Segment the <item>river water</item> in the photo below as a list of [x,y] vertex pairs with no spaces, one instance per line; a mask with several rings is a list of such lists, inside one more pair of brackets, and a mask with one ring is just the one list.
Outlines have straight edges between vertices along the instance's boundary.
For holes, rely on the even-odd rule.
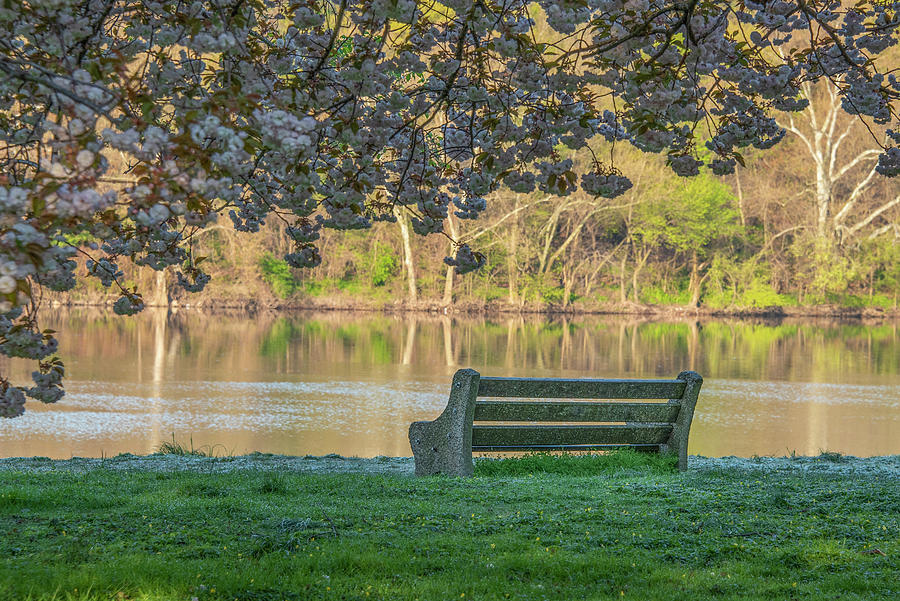
[[[363,456],[410,456],[407,431],[410,421],[435,418],[446,404],[448,385],[456,368],[471,367],[488,376],[670,378],[689,368],[705,376],[690,436],[690,453],[712,456],[813,455],[826,450],[861,456],[900,454],[900,325],[826,321],[752,321],[730,320],[651,321],[630,317],[581,317],[573,319],[508,316],[459,318],[338,312],[235,314],[150,310],[128,319],[100,309],[54,309],[42,325],[59,331],[60,353],[67,366],[66,396],[54,406],[30,401],[24,417],[0,421],[0,456],[97,457],[127,452],[146,455],[174,437],[181,444],[223,455],[256,451],[297,455],[334,453]],[[25,383],[34,364],[3,359],[0,369],[18,383]]]

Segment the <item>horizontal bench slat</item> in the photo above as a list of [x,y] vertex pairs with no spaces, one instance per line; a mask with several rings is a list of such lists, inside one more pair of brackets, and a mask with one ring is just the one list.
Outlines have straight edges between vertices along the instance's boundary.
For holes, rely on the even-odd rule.
[[537,426],[525,425],[487,426],[475,425],[472,429],[472,446],[541,445],[617,444],[661,444],[666,442],[672,430],[672,425],[612,425],[590,426]]
[[486,452],[527,451],[584,451],[607,450],[617,450],[628,449],[640,451],[653,451],[658,452],[659,448],[659,444],[586,444],[584,445],[499,445],[472,447],[472,451]]
[[590,422],[674,422],[680,409],[680,404],[654,403],[610,403],[546,401],[540,402],[506,401],[479,401],[475,405],[474,421],[481,421]]
[[556,379],[534,378],[512,378],[482,377],[479,382],[478,397],[556,398],[605,399],[680,399],[684,393],[685,382],[676,380]]

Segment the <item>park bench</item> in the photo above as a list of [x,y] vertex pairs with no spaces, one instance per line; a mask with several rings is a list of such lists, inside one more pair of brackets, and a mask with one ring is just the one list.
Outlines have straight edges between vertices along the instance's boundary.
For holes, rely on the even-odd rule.
[[[409,429],[410,444],[414,455],[416,475],[441,474],[470,477],[473,472],[472,452],[547,451],[588,451],[627,448],[676,454],[680,471],[687,469],[687,450],[689,431],[702,380],[696,372],[684,371],[674,380],[513,378],[483,377],[474,369],[461,369],[454,374],[448,403],[442,414],[432,422],[413,422]],[[593,399],[588,401],[479,400],[483,397],[530,399]],[[635,400],[663,399],[668,402],[621,402]]]

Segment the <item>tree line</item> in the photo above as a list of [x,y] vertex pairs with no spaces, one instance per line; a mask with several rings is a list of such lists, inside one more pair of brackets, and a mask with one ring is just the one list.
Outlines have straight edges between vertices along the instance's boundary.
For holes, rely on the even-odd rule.
[[[397,223],[381,223],[365,233],[327,232],[323,234],[324,263],[312,270],[293,269],[279,257],[291,243],[282,227],[272,222],[253,245],[223,228],[214,228],[197,243],[214,279],[205,301],[214,303],[242,297],[266,303],[381,304],[401,302],[407,307],[491,303],[511,308],[625,308],[633,304],[657,304],[729,310],[823,304],[896,308],[900,282],[900,188],[896,182],[876,177],[879,132],[840,110],[838,97],[830,83],[803,87],[811,103],[804,112],[778,117],[789,133],[784,142],[770,151],[749,154],[732,175],[719,176],[706,172],[685,180],[672,174],[662,157],[602,142],[591,144],[594,154],[615,152],[616,162],[632,175],[633,187],[617,199],[594,198],[580,191],[562,197],[543,192],[519,193],[503,190],[491,195],[483,217],[476,222],[447,217],[444,237],[416,236],[405,213],[397,211]],[[483,250],[487,262],[480,272],[461,276],[440,261],[459,240]],[[591,160],[589,152],[571,152],[576,169]]]

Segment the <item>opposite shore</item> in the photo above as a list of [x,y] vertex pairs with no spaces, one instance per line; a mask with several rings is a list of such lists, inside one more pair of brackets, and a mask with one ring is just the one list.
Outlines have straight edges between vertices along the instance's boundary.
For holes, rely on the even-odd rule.
[[[521,315],[570,316],[608,315],[639,316],[659,320],[704,317],[760,318],[764,319],[809,318],[856,319],[875,321],[900,319],[900,308],[886,308],[871,306],[852,307],[830,304],[803,306],[775,306],[725,309],[702,306],[664,305],[637,303],[574,303],[566,306],[550,303],[529,303],[516,305],[498,301],[476,302],[471,301],[446,304],[435,301],[421,301],[414,303],[404,300],[379,301],[336,296],[332,297],[310,298],[297,301],[285,301],[269,296],[239,297],[221,297],[210,295],[187,296],[184,300],[172,299],[168,304],[147,302],[147,307],[162,307],[222,311],[293,311],[413,313],[459,316],[464,315]],[[54,294],[47,299],[54,307],[111,307],[115,300],[112,296],[95,295],[72,299],[66,295]]]

